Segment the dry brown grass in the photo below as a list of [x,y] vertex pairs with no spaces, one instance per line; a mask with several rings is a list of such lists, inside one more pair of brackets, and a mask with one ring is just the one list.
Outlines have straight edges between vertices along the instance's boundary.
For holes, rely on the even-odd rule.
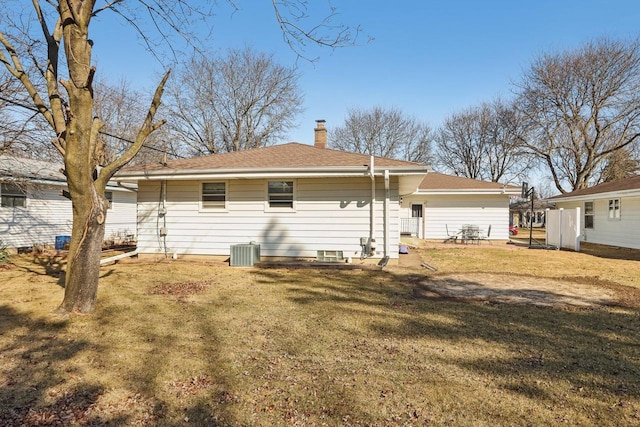
[[[17,257],[14,266],[0,272],[0,425],[142,425],[454,425],[640,425],[640,309],[638,304],[640,261],[592,255],[524,249],[507,244],[487,246],[427,246],[418,252],[420,259],[439,268],[433,272],[420,267],[402,266],[382,271],[290,269],[235,269],[222,264],[173,261],[150,263],[130,261],[102,268],[98,311],[92,316],[62,320],[51,315],[63,296],[58,260]],[[553,308],[415,297],[415,285],[427,276],[488,271],[506,275],[559,277],[614,291],[621,304],[594,308]]]

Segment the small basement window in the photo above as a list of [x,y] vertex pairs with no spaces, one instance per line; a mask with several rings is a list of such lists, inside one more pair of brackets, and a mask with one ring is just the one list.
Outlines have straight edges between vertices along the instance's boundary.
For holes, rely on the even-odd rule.
[[294,181],[268,181],[268,203],[270,208],[284,208],[293,209],[294,205]]
[[584,202],[584,225],[585,229],[593,229],[594,221],[594,205],[592,201],[588,202]]
[[26,192],[21,188],[17,185],[10,183],[0,183],[0,207],[26,207]]
[[226,182],[206,182],[201,184],[201,209],[206,210],[222,210],[226,209]]

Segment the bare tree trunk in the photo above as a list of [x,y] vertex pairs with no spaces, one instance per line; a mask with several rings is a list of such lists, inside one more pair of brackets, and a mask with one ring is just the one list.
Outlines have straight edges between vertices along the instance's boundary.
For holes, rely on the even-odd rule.
[[[154,123],[154,117],[160,105],[163,91],[169,77],[168,71],[158,85],[143,123],[138,130],[134,143],[97,172],[98,159],[104,157],[104,146],[98,136],[105,123],[94,117],[93,83],[95,68],[91,65],[93,42],[89,36],[89,29],[92,18],[103,12],[114,12],[135,28],[151,50],[158,46],[135,22],[136,14],[130,14],[129,3],[120,0],[101,2],[98,7],[95,0],[32,0],[34,19],[40,27],[47,54],[40,58],[37,45],[31,38],[30,22],[22,22],[21,8],[5,8],[7,13],[15,13],[15,25],[9,25],[9,32],[0,27],[0,62],[24,89],[33,102],[35,108],[55,133],[52,143],[64,159],[67,182],[73,210],[72,234],[66,272],[64,300],[58,309],[65,313],[91,313],[96,305],[102,241],[104,237],[107,202],[105,196],[106,185],[116,172],[130,162],[141,149],[147,137],[164,124],[163,120]],[[352,40],[348,26],[319,24],[307,31],[295,23],[302,18],[297,16],[298,8],[307,5],[305,0],[282,4],[274,0],[273,4],[277,19],[289,45],[307,40],[323,46],[339,47]],[[153,0],[149,2],[139,2],[148,13],[152,28],[158,31],[164,44],[170,41],[165,29],[171,29],[188,41],[192,34],[188,29],[192,15],[211,16],[208,12],[186,0],[171,2]],[[30,60],[34,68],[34,80],[22,66],[21,53]],[[46,98],[44,90],[36,84],[41,77],[46,83]],[[286,8],[292,17],[280,14],[280,8]],[[61,43],[64,49],[64,65],[60,53]],[[60,67],[67,72],[61,80]],[[14,44],[17,40],[21,49],[16,49]],[[324,31],[338,33],[333,37]],[[48,11],[43,10],[42,6],[50,7]]]
[[77,194],[73,200],[73,220],[72,235],[67,262],[67,268],[65,280],[65,292],[63,301],[59,309],[64,312],[91,313],[96,306],[99,274],[99,264],[105,230],[106,210],[106,204],[93,186],[91,185],[84,195]]

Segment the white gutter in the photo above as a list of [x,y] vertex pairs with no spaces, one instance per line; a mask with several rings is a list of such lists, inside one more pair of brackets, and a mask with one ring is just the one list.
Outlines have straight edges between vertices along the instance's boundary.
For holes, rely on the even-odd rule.
[[246,173],[222,173],[194,174],[174,175],[169,173],[160,175],[140,176],[119,176],[115,178],[119,181],[129,182],[151,180],[157,181],[160,180],[194,180],[217,179],[263,179],[274,178],[278,179],[287,178],[307,178],[342,177],[365,177],[369,174],[367,170],[360,169],[359,171],[349,172],[319,172],[317,173],[300,171],[295,173],[290,172],[254,173],[250,174]]
[[385,198],[384,203],[384,257],[389,256],[390,250],[390,245],[389,241],[390,231],[389,217],[390,213],[390,186],[389,171],[384,169]]
[[[24,179],[6,179],[6,182],[12,182],[25,183],[25,186],[32,185],[44,185],[56,187],[67,187],[68,185],[66,181],[51,180],[43,179],[30,179],[26,178]],[[109,181],[106,187],[107,192],[108,191],[135,192],[136,190],[132,188],[122,185],[121,186],[119,182],[115,183],[113,181]]]
[[636,197],[640,196],[640,189],[630,189],[628,190],[622,190],[598,193],[587,194],[583,195],[573,196],[554,197],[545,199],[546,201],[554,203],[559,202],[584,201],[589,201],[597,199],[601,199],[623,197]]
[[519,195],[522,193],[518,191],[504,191],[500,189],[493,189],[489,190],[483,189],[471,189],[449,190],[445,189],[439,190],[431,189],[433,190],[418,190],[414,195],[475,195],[479,194],[490,195],[507,195],[514,196]]
[[[284,168],[262,168],[256,173],[256,169],[206,169],[200,170],[186,169],[159,169],[148,171],[141,171],[119,172],[111,179],[119,181],[142,180],[160,180],[164,179],[179,180],[195,180],[212,177],[221,178],[251,178],[292,177],[328,177],[333,176],[356,177],[376,174],[370,166],[368,170],[361,167],[366,165],[360,166],[336,167]],[[391,175],[426,175],[426,168],[411,166],[387,167]]]
[[8,182],[20,183],[33,184],[44,185],[61,186],[66,186],[67,184],[66,180],[60,180],[33,178],[19,178],[3,177],[3,181]]

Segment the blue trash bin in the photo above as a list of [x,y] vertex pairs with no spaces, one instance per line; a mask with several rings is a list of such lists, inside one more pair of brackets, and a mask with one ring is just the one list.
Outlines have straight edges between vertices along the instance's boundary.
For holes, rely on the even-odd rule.
[[65,245],[69,245],[71,238],[71,236],[56,236],[55,239],[55,249],[57,250],[61,250],[65,249]]

